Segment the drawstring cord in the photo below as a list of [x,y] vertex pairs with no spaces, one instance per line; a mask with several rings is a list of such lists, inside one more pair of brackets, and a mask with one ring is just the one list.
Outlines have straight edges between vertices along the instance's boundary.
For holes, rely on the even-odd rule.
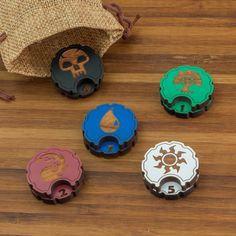
[[5,101],[9,102],[15,100],[15,96],[14,95],[10,95],[5,92],[2,90],[0,90],[0,98],[4,100]]
[[6,32],[0,32],[0,43],[4,41],[7,37],[7,36]]
[[138,13],[133,21],[132,21],[127,17],[125,16],[123,11],[122,10],[120,6],[114,3],[110,3],[112,4],[103,4],[104,9],[105,9],[111,12],[114,12],[116,15],[120,24],[123,26],[124,30],[123,37],[121,37],[125,40],[129,38],[131,34],[132,30],[134,26],[141,17]]

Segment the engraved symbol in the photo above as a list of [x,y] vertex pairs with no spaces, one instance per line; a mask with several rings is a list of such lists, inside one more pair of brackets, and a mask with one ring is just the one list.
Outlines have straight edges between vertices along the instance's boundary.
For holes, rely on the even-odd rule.
[[91,91],[92,89],[90,85],[89,84],[85,84],[83,87],[83,92],[87,93]]
[[175,193],[175,189],[174,186],[169,186],[168,189],[168,193],[171,193],[169,194],[174,193]]
[[35,161],[40,162],[40,166],[42,166],[42,170],[41,170],[40,174],[43,180],[48,181],[46,182],[52,181],[58,178],[64,174],[65,162],[64,157],[61,155],[60,155],[53,153],[48,153],[40,157]]
[[60,197],[64,197],[68,195],[65,189],[62,189],[58,191],[61,193]]
[[112,109],[110,110],[105,114],[101,120],[100,125],[101,129],[105,132],[109,133],[113,133],[113,132],[117,131],[120,126],[120,122],[119,121],[113,113],[113,110]]
[[183,85],[183,87],[181,91],[185,93],[190,93],[192,92],[188,89],[193,85],[196,85],[201,86],[202,84],[202,82],[199,74],[193,71],[189,70],[186,70],[188,71],[181,72],[175,77],[174,82],[175,84],[179,84]]
[[109,145],[108,148],[108,152],[112,152],[113,148],[113,145]]
[[165,174],[170,172],[172,168],[178,171],[179,173],[180,165],[183,163],[187,164],[186,160],[182,157],[182,154],[186,153],[184,152],[178,151],[176,154],[175,150],[175,145],[169,148],[170,150],[169,152],[165,150],[162,147],[160,150],[160,154],[162,155],[154,156],[153,156],[156,161],[160,161],[158,165],[154,167],[158,168],[162,168],[164,165],[165,170]]
[[89,56],[83,51],[79,49],[71,49],[69,50],[64,52],[61,56],[59,60],[59,65],[61,70],[64,71],[71,72],[73,76],[74,79],[78,78],[76,77],[83,74],[86,75],[86,73],[85,64],[89,62]]

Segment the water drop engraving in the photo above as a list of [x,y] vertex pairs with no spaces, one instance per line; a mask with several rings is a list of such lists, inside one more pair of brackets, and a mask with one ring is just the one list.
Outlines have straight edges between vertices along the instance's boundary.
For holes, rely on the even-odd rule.
[[105,132],[110,133],[112,133],[118,130],[120,126],[120,123],[116,116],[114,114],[112,109],[110,110],[105,114],[101,120],[100,125],[101,129]]

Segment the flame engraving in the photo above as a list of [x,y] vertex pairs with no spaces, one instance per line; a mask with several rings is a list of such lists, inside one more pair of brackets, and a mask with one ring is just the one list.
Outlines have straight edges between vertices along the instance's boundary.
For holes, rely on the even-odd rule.
[[48,181],[46,182],[52,181],[58,178],[63,175],[65,166],[65,161],[63,156],[53,153],[48,153],[43,156],[39,157],[37,161],[41,163],[42,169],[40,174],[43,180]]

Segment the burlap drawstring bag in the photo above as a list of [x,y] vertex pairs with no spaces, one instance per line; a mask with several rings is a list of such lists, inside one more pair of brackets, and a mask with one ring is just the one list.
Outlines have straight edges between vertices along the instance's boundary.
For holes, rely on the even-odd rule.
[[[124,15],[119,7],[115,4],[104,4],[99,0],[5,0],[1,0],[0,3],[0,53],[5,66],[8,71],[29,76],[44,77],[50,76],[50,66],[52,59],[58,51],[62,48],[72,44],[80,44],[90,46],[101,56],[107,51],[109,47],[122,37],[127,38],[131,29],[138,18],[133,22],[129,21]],[[111,13],[114,12],[117,18]]]
[[5,70],[5,66],[4,66],[1,56],[0,57],[0,71],[1,71]]

